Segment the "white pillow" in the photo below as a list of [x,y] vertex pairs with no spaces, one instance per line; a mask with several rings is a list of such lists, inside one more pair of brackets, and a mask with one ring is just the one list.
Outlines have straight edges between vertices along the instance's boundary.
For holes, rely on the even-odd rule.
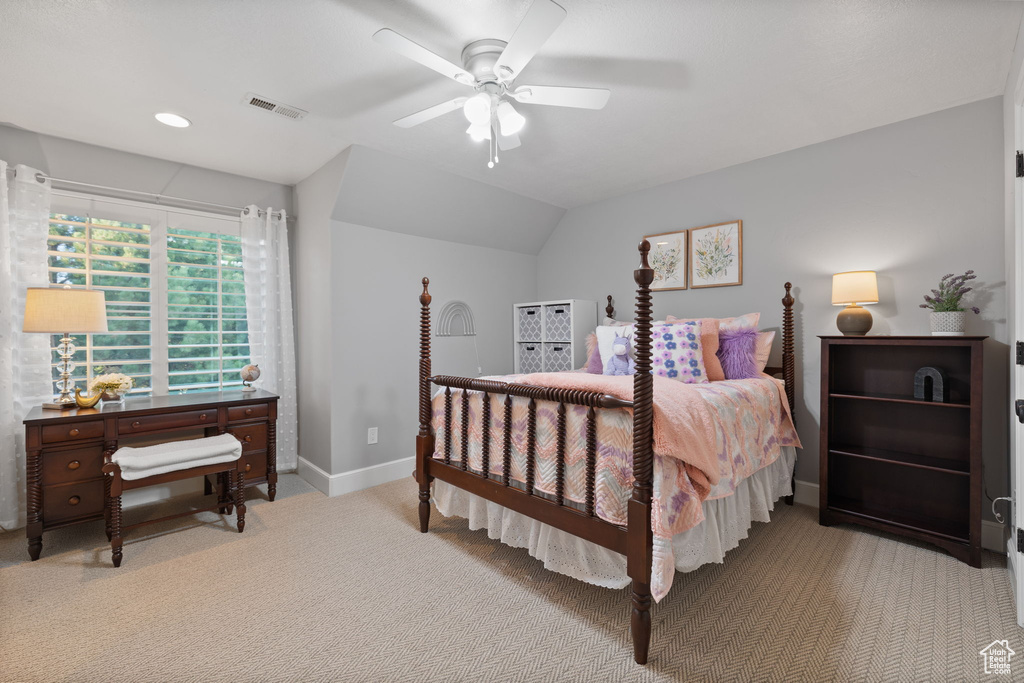
[[613,346],[616,337],[622,335],[629,337],[631,340],[631,345],[630,356],[635,358],[635,351],[632,347],[632,339],[634,331],[634,327],[631,323],[630,325],[598,326],[595,331],[598,343],[598,349],[601,357],[602,369],[606,367],[609,359],[614,355]]

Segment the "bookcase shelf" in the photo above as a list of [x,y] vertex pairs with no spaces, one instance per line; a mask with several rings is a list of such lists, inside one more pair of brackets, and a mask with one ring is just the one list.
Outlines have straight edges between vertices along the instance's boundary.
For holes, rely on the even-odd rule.
[[875,448],[870,448],[840,445],[832,445],[829,453],[836,455],[874,460],[911,467],[927,469],[954,474],[970,476],[969,463],[966,458],[962,460],[956,460]]
[[[973,566],[980,566],[982,349],[984,337],[822,337],[820,464],[820,524],[854,523],[932,543]],[[937,367],[946,374],[946,402],[914,399],[914,377],[919,367]]]
[[907,396],[895,394],[846,392],[842,393],[835,393],[829,394],[834,398],[839,398],[909,404],[949,408],[970,408],[969,403],[960,403],[929,401],[920,400]]

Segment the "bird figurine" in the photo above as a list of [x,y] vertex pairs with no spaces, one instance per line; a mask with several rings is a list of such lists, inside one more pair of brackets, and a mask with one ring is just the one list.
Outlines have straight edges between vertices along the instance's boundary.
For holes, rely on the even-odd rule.
[[85,408],[92,408],[99,402],[102,396],[103,392],[101,391],[91,396],[82,396],[80,388],[76,387],[75,390],[75,401],[78,407]]

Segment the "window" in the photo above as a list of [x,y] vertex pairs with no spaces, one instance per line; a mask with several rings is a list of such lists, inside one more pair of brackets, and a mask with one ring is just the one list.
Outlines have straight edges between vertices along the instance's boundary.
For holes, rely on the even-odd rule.
[[167,317],[170,390],[187,389],[213,389],[242,384],[238,372],[249,360],[249,352],[240,237],[173,228],[168,228],[167,243],[168,276],[167,281]]
[[[121,372],[136,379],[135,394],[214,390],[242,384],[237,371],[249,361],[249,352],[239,219],[188,211],[168,210],[136,202],[96,199],[74,193],[55,192],[49,232],[48,269],[51,284],[104,290],[107,302],[108,334],[72,335],[77,349],[73,374],[81,389],[98,374]],[[54,380],[58,378],[56,349],[60,334],[51,339]]]
[[[70,285],[104,290],[107,303],[108,334],[73,335],[77,350],[73,375],[81,389],[94,376],[110,372],[121,372],[135,378],[137,392],[148,392],[152,387],[152,310],[150,226],[72,214],[51,214],[48,244],[49,282],[59,285]],[[53,335],[51,341],[55,380],[60,376],[55,366],[59,360],[56,348],[62,335]]]

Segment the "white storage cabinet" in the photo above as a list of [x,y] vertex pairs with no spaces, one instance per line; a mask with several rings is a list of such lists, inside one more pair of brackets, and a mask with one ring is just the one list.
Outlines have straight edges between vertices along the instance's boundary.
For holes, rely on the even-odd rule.
[[515,333],[514,370],[516,374],[539,372],[552,372],[572,370],[584,366],[587,361],[585,339],[597,326],[597,305],[595,301],[573,300],[558,300],[553,301],[513,304],[513,325]]

